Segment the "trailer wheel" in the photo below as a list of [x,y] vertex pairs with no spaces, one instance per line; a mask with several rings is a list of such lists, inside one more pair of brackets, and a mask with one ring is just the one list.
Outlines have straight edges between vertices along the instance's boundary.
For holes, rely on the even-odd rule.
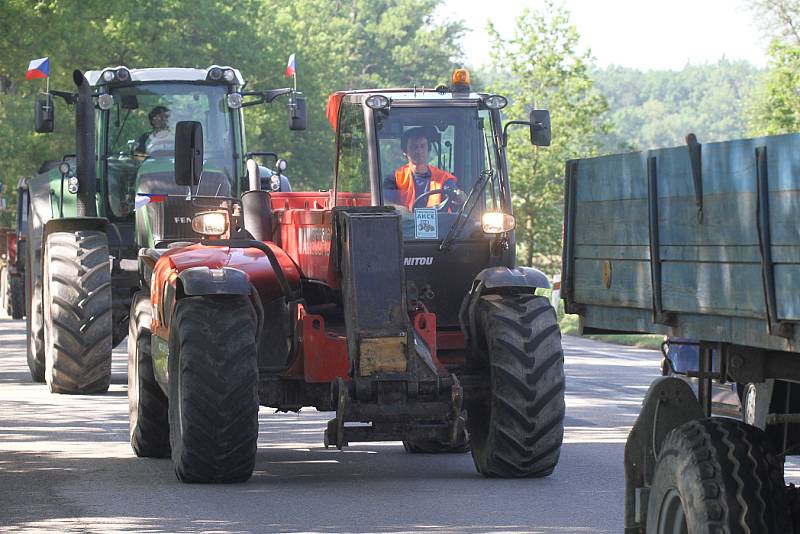
[[490,393],[478,399],[466,399],[468,432],[473,459],[478,471],[488,477],[540,477],[550,475],[558,462],[563,436],[565,382],[560,332],[554,311],[546,298],[532,295],[485,295],[478,304],[480,343],[487,349],[479,362],[472,362],[489,375]]
[[169,375],[169,415],[172,458],[177,477],[183,482],[224,483],[244,482],[252,476],[257,448],[259,399],[257,389],[258,375],[256,337],[257,331],[255,311],[247,296],[198,296],[182,298],[178,301],[171,328]]
[[691,421],[676,428],[666,437],[658,456],[652,486],[649,493],[646,533],[651,534],[734,532],[792,533],[792,528],[782,468],[769,446],[766,434],[759,429],[734,419],[712,418]]
[[24,315],[24,290],[23,281],[20,276],[9,276],[8,278],[7,295],[8,302],[7,306],[7,310],[10,316],[14,319],[21,319]]
[[76,394],[105,392],[109,387],[111,375],[111,293],[110,270],[107,240],[105,233],[95,230],[79,230],[72,232],[53,232],[46,238],[43,283],[44,300],[45,362],[45,378],[52,392]]
[[168,399],[156,381],[154,373],[151,349],[151,309],[148,289],[136,293],[131,304],[128,338],[128,388],[130,443],[137,457],[165,458],[170,456],[168,407]]
[[[36,254],[31,245],[25,255],[25,304],[26,326],[26,353],[28,366],[33,380],[37,382],[45,382],[44,326],[42,306],[42,278],[35,276],[32,259]],[[32,214],[29,209],[28,220],[32,221]],[[32,239],[28,239],[26,243],[32,243]]]

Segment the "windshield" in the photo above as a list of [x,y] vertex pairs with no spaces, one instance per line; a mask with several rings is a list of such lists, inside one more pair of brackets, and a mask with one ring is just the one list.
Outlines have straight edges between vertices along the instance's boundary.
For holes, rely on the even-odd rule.
[[197,121],[202,124],[204,145],[204,171],[197,195],[231,196],[235,190],[236,175],[234,122],[225,103],[227,87],[222,85],[206,85],[171,83],[158,83],[117,88],[112,91],[114,102],[106,117],[105,156],[109,206],[116,217],[124,217],[133,210],[136,193],[187,194],[187,188],[176,185],[174,181],[174,146],[175,124],[180,121]]
[[497,150],[492,133],[492,119],[489,111],[467,106],[394,108],[387,112],[376,111],[380,173],[382,181],[382,197],[385,205],[394,205],[402,214],[404,239],[409,240],[441,240],[446,236],[454,222],[461,207],[470,199],[462,215],[468,217],[457,237],[461,239],[484,238],[480,222],[481,214],[489,208],[498,209],[498,179]]

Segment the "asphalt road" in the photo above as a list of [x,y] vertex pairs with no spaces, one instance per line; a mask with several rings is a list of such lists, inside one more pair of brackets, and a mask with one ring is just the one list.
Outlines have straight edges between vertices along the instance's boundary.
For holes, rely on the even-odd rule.
[[25,322],[0,319],[0,532],[144,532],[153,533],[204,532],[419,532],[440,534],[445,532],[620,533],[623,520],[623,452],[625,439],[650,381],[659,374],[659,353],[611,345],[570,337],[564,337],[568,386],[566,432],[560,462],[553,475],[544,479],[520,480],[485,479],[476,473],[470,455],[413,455],[405,453],[400,443],[358,444],[341,451],[322,447],[323,428],[330,415],[304,409],[300,414],[273,414],[271,410],[261,409],[259,446],[254,477],[245,484],[223,486],[183,485],[176,480],[169,460],[136,459],[128,443],[126,358],[123,345],[115,351],[112,384],[108,394],[93,396],[52,395],[44,385],[31,382],[24,358]]

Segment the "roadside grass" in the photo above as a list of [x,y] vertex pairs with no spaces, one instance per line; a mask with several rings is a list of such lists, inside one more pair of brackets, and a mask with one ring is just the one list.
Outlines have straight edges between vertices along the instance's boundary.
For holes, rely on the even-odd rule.
[[[640,347],[648,349],[659,350],[664,339],[664,335],[648,334],[625,334],[603,335],[585,335],[581,336],[579,333],[579,315],[565,314],[564,309],[563,301],[559,300],[557,312],[557,316],[562,334],[572,335],[615,344]],[[536,295],[546,296],[549,300],[552,291],[548,289],[538,289]]]

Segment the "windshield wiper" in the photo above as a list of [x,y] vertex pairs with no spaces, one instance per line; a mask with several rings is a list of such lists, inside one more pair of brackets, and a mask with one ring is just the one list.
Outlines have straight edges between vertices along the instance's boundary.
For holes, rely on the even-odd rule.
[[[475,182],[470,190],[464,203],[457,212],[455,221],[440,245],[438,250],[445,252],[449,249],[455,237],[463,225],[470,216],[474,208],[477,203],[477,199],[483,191],[494,173],[492,169],[485,169],[479,174],[479,179]],[[470,203],[474,196],[475,199],[464,215],[466,208]]]

